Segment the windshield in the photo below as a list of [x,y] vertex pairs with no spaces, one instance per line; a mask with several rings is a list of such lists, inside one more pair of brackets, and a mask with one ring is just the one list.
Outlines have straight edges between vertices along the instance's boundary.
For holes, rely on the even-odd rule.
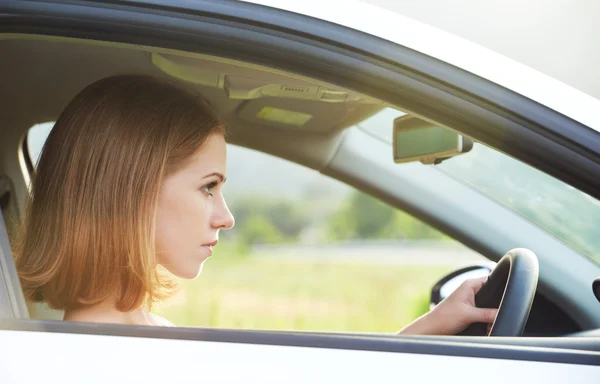
[[[544,173],[506,155],[476,142],[469,153],[448,159],[434,168],[475,189],[525,217],[543,229],[557,237],[570,246],[600,264],[600,232],[595,224],[600,216],[600,202],[592,197]],[[393,120],[406,113],[387,108],[358,124],[360,128],[392,144]]]

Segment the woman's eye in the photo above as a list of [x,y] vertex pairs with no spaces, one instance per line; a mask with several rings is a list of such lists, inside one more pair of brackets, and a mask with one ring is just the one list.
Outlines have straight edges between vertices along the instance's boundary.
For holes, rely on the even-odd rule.
[[213,195],[212,191],[217,185],[216,181],[211,183],[206,185],[201,188],[202,191],[208,195],[212,197]]

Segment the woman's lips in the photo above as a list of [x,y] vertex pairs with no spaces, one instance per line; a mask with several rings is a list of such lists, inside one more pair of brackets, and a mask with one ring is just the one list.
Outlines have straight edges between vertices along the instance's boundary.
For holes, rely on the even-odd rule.
[[202,248],[204,248],[207,252],[209,257],[212,256],[212,246],[203,245]]
[[219,240],[216,240],[212,242],[207,244],[203,244],[202,247],[206,249],[208,253],[209,257],[212,256],[212,248],[217,245],[218,241]]

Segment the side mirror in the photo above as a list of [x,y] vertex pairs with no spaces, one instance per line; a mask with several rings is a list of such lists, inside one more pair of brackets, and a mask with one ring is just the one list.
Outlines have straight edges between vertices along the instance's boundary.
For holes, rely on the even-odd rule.
[[424,164],[439,164],[444,160],[458,155],[462,153],[469,152],[473,146],[473,141],[463,136],[452,130],[432,124],[409,115],[405,115],[394,119],[393,138],[393,154],[395,163],[402,163],[415,161],[419,161]]
[[490,263],[490,265],[485,264],[477,265],[472,265],[460,268],[441,278],[433,287],[431,291],[430,310],[446,298],[460,286],[467,279],[483,277],[489,275],[493,269],[495,263]]

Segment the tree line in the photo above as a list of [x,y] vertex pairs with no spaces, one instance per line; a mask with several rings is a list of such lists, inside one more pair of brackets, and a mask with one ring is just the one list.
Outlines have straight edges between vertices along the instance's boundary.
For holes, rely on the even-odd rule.
[[313,242],[329,242],[376,239],[445,239],[445,235],[410,215],[359,191],[352,191],[340,202],[330,197],[324,202],[314,198],[308,199],[275,198],[258,195],[250,195],[230,201],[230,208],[236,219],[235,228],[224,235],[246,245],[303,242],[308,237]]

